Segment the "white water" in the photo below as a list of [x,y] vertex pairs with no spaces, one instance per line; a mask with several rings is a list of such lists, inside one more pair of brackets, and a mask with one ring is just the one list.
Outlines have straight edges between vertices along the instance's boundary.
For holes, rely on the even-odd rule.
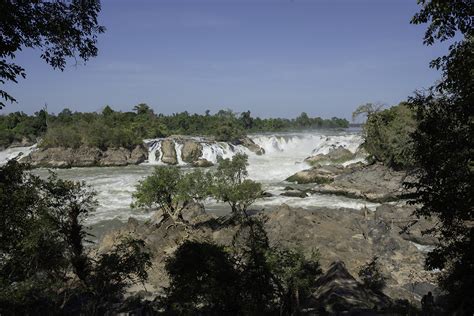
[[34,150],[36,149],[36,143],[35,145],[27,147],[19,147],[9,148],[3,151],[0,151],[0,165],[3,165],[7,163],[7,161],[12,159],[19,158],[26,156]]
[[[287,133],[250,136],[255,143],[264,148],[266,153],[260,156],[253,153],[243,146],[233,146],[226,143],[210,142],[197,138],[203,146],[203,152],[201,157],[215,163],[218,157],[229,158],[238,152],[245,153],[249,156],[249,177],[262,183],[265,190],[275,195],[255,202],[255,208],[262,209],[270,209],[285,203],[291,206],[309,209],[317,207],[325,207],[337,209],[342,207],[358,209],[365,207],[374,209],[378,204],[338,196],[315,194],[305,198],[298,198],[279,196],[289,184],[283,180],[297,172],[310,167],[303,161],[306,157],[316,154],[329,152],[330,148],[341,146],[353,152],[358,148],[362,140],[359,134],[354,131],[316,131],[301,133]],[[149,218],[152,214],[141,210],[131,210],[130,205],[132,201],[131,195],[135,189],[135,185],[153,171],[154,165],[162,164],[161,159],[161,139],[145,141],[149,147],[149,158],[148,162],[138,166],[99,168],[101,167],[61,169],[55,170],[60,177],[77,181],[84,181],[96,191],[99,206],[94,214],[87,220],[91,224],[106,220],[118,219],[124,222],[131,216],[141,219]],[[0,161],[6,161],[14,157],[20,152],[26,153],[34,149],[34,146],[26,148],[16,148],[6,151],[0,152]],[[181,157],[182,144],[178,141],[174,141],[179,165],[186,166]],[[223,205],[211,200],[206,202],[211,209],[222,209]],[[47,170],[37,168],[34,172],[42,176],[47,176]]]

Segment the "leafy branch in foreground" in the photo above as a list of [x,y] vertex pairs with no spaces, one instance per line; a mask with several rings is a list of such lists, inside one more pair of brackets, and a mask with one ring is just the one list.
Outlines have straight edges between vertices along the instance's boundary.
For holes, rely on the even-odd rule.
[[46,181],[30,174],[27,167],[13,160],[0,168],[0,235],[2,242],[0,246],[0,314],[102,314],[113,309],[114,304],[121,301],[126,288],[133,282],[144,282],[147,277],[146,271],[151,263],[151,258],[142,241],[128,238],[120,241],[110,252],[96,255],[91,254],[84,246],[86,235],[82,222],[93,210],[96,204],[93,193],[82,184],[59,179],[53,173]]
[[[100,1],[96,0],[48,1],[35,0],[33,1],[0,1],[0,8],[1,15],[0,28],[2,36],[0,48],[0,85],[9,82],[18,83],[18,77],[25,78],[27,73],[23,67],[11,61],[16,58],[16,54],[26,48],[41,49],[41,58],[55,69],[65,70],[67,59],[77,57],[85,61],[97,55],[98,50],[96,46],[98,34],[103,33],[105,28],[99,25],[97,18],[101,8]],[[5,102],[16,102],[16,98],[0,88],[0,109],[6,106]]]

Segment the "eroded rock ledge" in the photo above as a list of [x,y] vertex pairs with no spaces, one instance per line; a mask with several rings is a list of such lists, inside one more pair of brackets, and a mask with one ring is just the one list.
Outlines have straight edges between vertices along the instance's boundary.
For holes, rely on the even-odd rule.
[[30,164],[34,167],[62,168],[79,167],[110,166],[122,166],[139,164],[145,161],[148,156],[148,150],[142,145],[138,145],[132,150],[124,148],[110,148],[106,150],[102,150],[98,148],[82,146],[76,149],[64,147],[40,149],[34,151],[20,160],[21,162],[25,162]]

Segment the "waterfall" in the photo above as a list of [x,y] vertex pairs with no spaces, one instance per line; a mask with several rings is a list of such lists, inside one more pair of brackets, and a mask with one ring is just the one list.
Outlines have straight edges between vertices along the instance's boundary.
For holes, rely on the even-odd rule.
[[37,148],[37,144],[35,144],[35,145],[27,147],[19,147],[7,148],[6,150],[0,151],[0,165],[4,165],[5,164],[10,160],[19,157],[19,158],[24,157],[28,155]]

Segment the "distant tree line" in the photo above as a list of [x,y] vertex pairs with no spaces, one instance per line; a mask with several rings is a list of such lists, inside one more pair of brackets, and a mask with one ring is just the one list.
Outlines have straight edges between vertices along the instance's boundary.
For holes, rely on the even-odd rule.
[[330,119],[323,119],[319,117],[311,118],[304,112],[295,119],[271,118],[265,119],[252,117],[250,111],[238,114],[230,110],[221,110],[212,115],[207,110],[204,115],[187,113],[187,111],[170,115],[156,114],[147,104],[139,104],[133,108],[134,112],[126,112],[114,111],[110,106],[106,106],[101,113],[94,113],[73,112],[67,108],[55,115],[42,110],[30,116],[22,112],[17,112],[0,116],[0,147],[7,147],[14,143],[18,143],[22,141],[36,142],[38,138],[42,138],[41,147],[69,147],[76,148],[82,145],[101,148],[116,147],[122,147],[129,148],[141,143],[145,139],[149,138],[166,137],[175,134],[212,137],[219,141],[235,141],[243,137],[248,133],[257,132],[282,131],[323,128],[347,128],[349,124],[347,120],[334,117]]

